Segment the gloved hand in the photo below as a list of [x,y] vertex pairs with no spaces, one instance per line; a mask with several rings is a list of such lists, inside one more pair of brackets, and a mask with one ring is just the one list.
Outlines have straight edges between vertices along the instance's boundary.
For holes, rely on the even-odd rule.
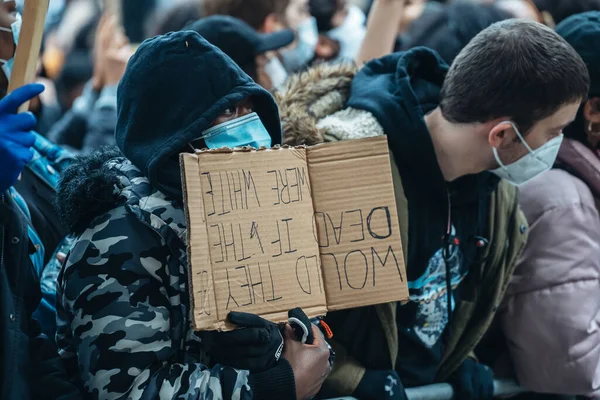
[[311,321],[300,307],[296,307],[298,308],[293,309],[288,312],[288,322],[291,326],[298,341],[304,344],[313,344],[314,340],[314,335],[312,331],[312,325]]
[[395,370],[367,370],[361,381],[353,394],[353,396],[360,400],[377,400],[381,399],[390,400],[408,400],[402,384]]
[[227,320],[241,328],[228,332],[213,332],[209,335],[208,346],[212,361],[230,367],[257,372],[264,371],[275,366],[282,355],[284,341],[278,325],[253,314],[238,312],[230,312]]
[[455,392],[455,398],[467,400],[492,400],[494,391],[494,378],[492,370],[488,367],[482,364],[477,363],[473,358],[467,358],[454,374],[450,377],[449,382],[453,387]]
[[0,101],[0,192],[4,191],[14,184],[25,166],[33,158],[33,153],[30,147],[35,143],[35,137],[31,130],[35,128],[37,120],[32,113],[28,112],[17,114],[19,106],[25,102],[39,95],[44,90],[44,86],[40,84],[29,84],[15,90]]

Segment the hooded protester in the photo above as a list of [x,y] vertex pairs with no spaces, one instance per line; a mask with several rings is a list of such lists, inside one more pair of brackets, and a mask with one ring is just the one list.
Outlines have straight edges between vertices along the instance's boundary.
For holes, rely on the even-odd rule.
[[256,82],[268,90],[273,90],[282,86],[287,78],[287,73],[275,54],[271,53],[291,44],[294,40],[294,32],[286,29],[267,34],[261,34],[243,21],[233,17],[225,16],[209,16],[201,19],[184,28],[188,30],[192,30],[204,37],[207,41],[220,49],[227,55],[245,72]]
[[595,398],[600,397],[600,330],[598,326],[598,310],[600,306],[600,218],[598,212],[600,201],[600,56],[600,12],[594,11],[569,17],[557,26],[557,32],[576,50],[586,63],[590,74],[591,84],[586,100],[579,109],[576,120],[563,130],[565,137],[553,169],[523,185],[520,191],[520,203],[531,227],[528,243],[516,269],[499,316],[519,383],[525,389],[537,392],[570,395],[583,395]]
[[474,360],[472,351],[492,322],[527,236],[527,221],[518,208],[516,186],[537,175],[552,165],[561,141],[560,129],[572,122],[581,101],[588,95],[588,73],[582,60],[564,40],[542,24],[521,20],[509,20],[494,24],[476,36],[449,67],[433,51],[421,47],[368,62],[357,74],[350,66],[322,66],[292,78],[278,97],[286,144],[315,143],[387,135],[393,160],[392,169],[411,300],[406,306],[394,303],[330,313],[326,319],[336,334],[332,344],[337,355],[333,371],[323,386],[323,396],[353,395],[362,399],[405,399],[403,388],[450,381],[460,399],[491,399],[493,392],[493,375],[490,369]]
[[[277,106],[269,93],[251,80],[229,57],[191,30],[156,37],[144,42],[130,61],[118,90],[118,119],[116,139],[119,150],[101,150],[75,162],[61,182],[59,208],[64,222],[77,237],[61,275],[57,339],[70,376],[81,384],[89,395],[99,398],[160,398],[239,399],[262,398],[303,399],[316,394],[329,371],[329,351],[320,332],[315,347],[290,340],[287,329],[283,357],[279,358],[284,341],[277,325],[250,314],[231,313],[228,320],[245,328],[225,333],[197,333],[191,329],[186,224],[178,154],[198,148],[272,145],[281,143],[281,130]],[[215,345],[208,348],[208,338]]]

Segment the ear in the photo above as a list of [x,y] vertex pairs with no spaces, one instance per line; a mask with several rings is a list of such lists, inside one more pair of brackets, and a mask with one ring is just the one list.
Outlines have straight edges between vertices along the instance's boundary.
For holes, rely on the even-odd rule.
[[508,121],[503,120],[503,122],[497,123],[493,125],[488,135],[488,140],[491,146],[498,149],[503,148],[510,146],[513,142],[516,134],[512,125]]
[[585,120],[590,122],[593,124],[600,124],[600,97],[595,97],[586,101],[584,105],[584,116]]
[[264,22],[262,26],[259,30],[259,32],[264,33],[271,33],[284,29],[284,27],[279,18],[275,13],[271,13],[266,17]]

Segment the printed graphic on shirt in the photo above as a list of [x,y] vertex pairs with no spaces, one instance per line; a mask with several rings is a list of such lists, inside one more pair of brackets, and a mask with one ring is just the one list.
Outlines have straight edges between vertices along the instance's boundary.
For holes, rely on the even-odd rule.
[[[408,283],[411,301],[418,304],[415,322],[414,331],[419,338],[428,348],[432,348],[439,340],[448,322],[448,310],[446,286],[446,267],[443,256],[443,250],[441,247],[431,258],[423,275],[417,279]],[[460,284],[466,275],[467,271],[461,272],[461,267],[463,260],[463,255],[458,246],[450,246],[450,259],[451,283],[453,290]],[[456,305],[452,297],[452,311]]]

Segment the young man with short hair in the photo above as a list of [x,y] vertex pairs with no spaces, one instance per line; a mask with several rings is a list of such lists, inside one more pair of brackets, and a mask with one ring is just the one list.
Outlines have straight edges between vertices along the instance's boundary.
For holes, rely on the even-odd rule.
[[[551,168],[562,140],[561,130],[574,119],[580,104],[587,96],[589,83],[587,68],[575,51],[552,30],[536,22],[515,19],[496,23],[476,36],[459,54],[450,68],[433,51],[421,47],[368,62],[360,71],[332,71],[330,66],[292,78],[278,97],[284,130],[284,143],[293,144],[352,139],[386,134],[393,159],[392,167],[411,301],[404,305],[393,303],[331,313],[326,318],[335,333],[333,346],[337,354],[333,372],[323,386],[328,396],[351,395],[363,399],[405,399],[404,388],[446,381],[454,386],[457,398],[468,400],[491,399],[493,392],[493,373],[474,359],[473,351],[491,323],[527,238],[527,221],[518,208],[517,191],[514,187]],[[325,81],[338,74],[337,85],[330,90],[314,85],[313,78]],[[297,110],[303,107],[311,111],[299,119]]]

